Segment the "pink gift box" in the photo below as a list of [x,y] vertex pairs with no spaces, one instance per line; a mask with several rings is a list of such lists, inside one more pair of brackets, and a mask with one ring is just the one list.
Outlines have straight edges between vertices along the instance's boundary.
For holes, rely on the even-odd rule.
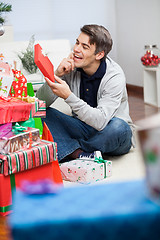
[[29,148],[32,146],[37,145],[40,140],[40,138],[39,129],[28,127],[24,128],[24,130],[18,131],[13,131],[12,127],[10,132],[9,132],[4,136],[0,139],[0,153],[5,154],[13,153],[14,152],[20,150]]
[[0,127],[0,138],[1,138],[11,131],[12,129],[12,123],[8,123],[4,124],[1,124]]

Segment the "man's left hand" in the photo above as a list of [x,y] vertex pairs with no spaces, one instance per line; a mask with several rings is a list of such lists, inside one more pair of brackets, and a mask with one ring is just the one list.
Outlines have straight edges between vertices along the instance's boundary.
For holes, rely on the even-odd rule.
[[63,98],[64,100],[68,98],[71,93],[72,93],[67,83],[60,78],[55,75],[54,77],[55,77],[56,82],[53,82],[49,80],[49,79],[45,77],[45,79],[47,83],[50,87],[53,93],[59,97]]

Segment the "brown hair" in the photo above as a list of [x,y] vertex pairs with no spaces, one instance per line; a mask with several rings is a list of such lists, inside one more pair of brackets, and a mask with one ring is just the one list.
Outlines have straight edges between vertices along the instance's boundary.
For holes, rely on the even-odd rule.
[[84,25],[80,30],[82,30],[80,31],[88,35],[90,40],[90,44],[94,44],[96,45],[96,49],[95,54],[97,54],[99,52],[104,51],[104,56],[101,60],[105,59],[108,53],[111,51],[113,43],[111,36],[108,30],[104,27],[100,25],[92,24],[88,25]]

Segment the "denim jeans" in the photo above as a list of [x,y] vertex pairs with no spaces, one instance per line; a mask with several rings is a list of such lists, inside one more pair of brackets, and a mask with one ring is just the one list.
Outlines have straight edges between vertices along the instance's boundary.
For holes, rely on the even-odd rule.
[[82,121],[75,117],[69,116],[53,108],[48,107],[46,111],[46,118],[41,120],[44,122],[45,121],[52,135],[54,140],[57,144],[58,156],[59,161],[79,148],[86,152],[92,152],[98,150],[109,155],[121,155],[127,153],[130,149],[132,144],[131,141],[132,136],[132,132],[129,125],[123,120],[115,117],[111,119],[107,125],[102,131],[98,131],[92,127],[86,124]]

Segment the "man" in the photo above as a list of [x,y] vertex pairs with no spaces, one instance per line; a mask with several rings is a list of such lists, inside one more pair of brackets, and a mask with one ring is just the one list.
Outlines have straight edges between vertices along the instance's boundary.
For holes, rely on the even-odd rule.
[[[46,78],[46,83],[38,90],[37,95],[38,98],[46,101],[47,107],[46,117],[45,121],[50,130],[54,140],[57,144],[59,161],[66,159],[75,159],[82,156],[91,157],[95,151],[100,151],[109,155],[121,155],[129,152],[132,145],[132,121],[129,115],[129,110],[126,89],[126,83],[124,74],[120,66],[107,56],[112,47],[112,40],[110,34],[107,29],[102,26],[96,25],[85,25],[81,28],[81,32],[76,41],[72,52],[68,58],[63,59],[55,72],[55,84]],[[57,97],[62,97],[71,108],[73,116],[68,116],[49,106],[54,102]]]

